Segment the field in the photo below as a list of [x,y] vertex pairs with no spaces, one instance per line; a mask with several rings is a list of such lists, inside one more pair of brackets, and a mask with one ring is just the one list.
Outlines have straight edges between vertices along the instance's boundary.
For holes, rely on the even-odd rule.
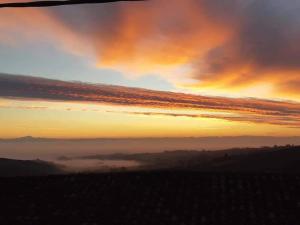
[[52,176],[1,178],[0,183],[1,190],[0,195],[0,225],[39,225],[56,224],[107,225],[111,224],[120,225],[165,225],[169,224],[176,225],[195,225],[199,224],[216,225],[230,224],[249,225],[295,225],[300,223],[300,173],[209,173],[185,171],[153,171],[151,172],[124,172],[89,174],[59,175]]

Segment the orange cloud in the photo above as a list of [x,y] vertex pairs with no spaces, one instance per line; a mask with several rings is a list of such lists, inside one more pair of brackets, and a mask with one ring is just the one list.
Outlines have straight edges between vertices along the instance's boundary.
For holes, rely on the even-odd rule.
[[[276,92],[278,97],[288,97],[293,93],[299,94],[298,88],[292,88],[295,81],[299,81],[300,63],[299,65],[300,49],[298,42],[300,35],[299,23],[300,17],[296,10],[300,4],[292,0],[263,1],[255,0],[227,1],[218,0],[214,1],[206,0],[173,0],[171,4],[169,0],[154,0],[143,3],[134,4],[130,3],[104,6],[96,8],[86,7],[67,10],[52,10],[53,15],[59,18],[66,26],[91,40],[95,53],[98,57],[98,66],[118,68],[136,72],[141,74],[158,69],[162,66],[168,67],[189,66],[191,71],[181,77],[191,77],[195,81],[192,86],[200,88],[213,89],[223,89],[229,92],[236,90],[242,92],[248,88],[268,83],[274,87],[269,92]],[[83,15],[79,20],[74,19],[73,15],[79,13]]]
[[120,64],[125,64],[126,66],[148,68],[155,67],[155,65],[180,65],[189,63],[196,57],[206,52],[209,48],[214,47],[223,42],[229,34],[228,29],[221,26],[221,24],[210,22],[208,17],[199,6],[197,2],[188,1],[174,0],[171,5],[169,1],[154,1],[150,3],[137,4],[128,6],[128,5],[121,7],[121,15],[119,21],[113,25],[117,27],[116,33],[106,34],[103,39],[100,32],[97,41],[100,65],[109,66],[114,66]]
[[[255,87],[265,83],[273,87],[267,92],[273,93],[273,97],[281,97],[299,99],[300,93],[297,85],[300,79],[300,47],[299,43],[300,35],[300,17],[297,10],[300,6],[299,1],[289,0],[231,0],[227,1],[221,0],[152,0],[147,2],[113,4],[72,7],[52,8],[47,10],[13,11],[1,11],[0,20],[0,30],[5,26],[7,31],[14,27],[20,29],[29,36],[32,31],[43,37],[55,39],[67,50],[77,54],[96,56],[96,64],[101,67],[109,67],[142,74],[159,70],[163,67],[175,68],[188,66],[191,70],[183,75],[179,80],[182,86],[186,77],[193,78],[192,86],[204,90],[223,90],[228,93],[235,92],[241,94],[251,87]],[[254,93],[250,96],[257,96],[261,93]],[[28,17],[28,13],[33,16]]]

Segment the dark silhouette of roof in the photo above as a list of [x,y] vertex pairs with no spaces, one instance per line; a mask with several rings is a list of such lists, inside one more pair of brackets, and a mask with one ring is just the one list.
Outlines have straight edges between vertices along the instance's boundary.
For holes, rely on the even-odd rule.
[[14,7],[45,7],[58,6],[67,5],[86,4],[90,4],[109,3],[116,2],[135,1],[146,1],[144,0],[65,0],[61,1],[57,0],[58,1],[40,1],[24,2],[4,3],[0,4],[0,8]]

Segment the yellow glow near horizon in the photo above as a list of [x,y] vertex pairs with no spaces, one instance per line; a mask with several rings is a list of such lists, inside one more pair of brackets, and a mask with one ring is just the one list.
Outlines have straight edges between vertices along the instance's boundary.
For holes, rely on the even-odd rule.
[[[253,135],[266,135],[277,136],[300,135],[300,129],[284,127],[277,125],[261,124],[245,122],[229,121],[220,119],[208,118],[175,117],[162,115],[139,115],[124,113],[124,111],[143,112],[145,109],[134,107],[126,107],[69,103],[25,101],[12,101],[9,107],[2,107],[0,110],[0,121],[2,129],[0,129],[0,137],[5,138],[11,138],[30,135],[32,136],[62,138],[88,138],[111,137],[115,138],[136,137],[187,137],[210,136],[230,136]],[[151,112],[160,112],[160,109],[152,109]],[[188,112],[181,110],[180,113],[192,113]]]

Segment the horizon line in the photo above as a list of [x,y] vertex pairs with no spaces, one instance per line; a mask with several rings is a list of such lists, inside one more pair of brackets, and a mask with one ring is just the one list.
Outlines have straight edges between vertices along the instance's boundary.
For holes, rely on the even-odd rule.
[[110,139],[115,140],[136,139],[193,139],[214,138],[300,138],[300,135],[285,136],[283,135],[235,135],[237,136],[231,135],[226,135],[222,136],[218,135],[206,136],[187,136],[179,137],[173,136],[157,137],[153,136],[139,137],[69,137],[71,138],[65,137],[46,137],[32,136],[28,135],[30,136],[21,136],[17,137],[5,138],[0,137],[0,141],[7,140],[31,140],[29,139],[36,140],[40,139],[55,140],[105,140]]

